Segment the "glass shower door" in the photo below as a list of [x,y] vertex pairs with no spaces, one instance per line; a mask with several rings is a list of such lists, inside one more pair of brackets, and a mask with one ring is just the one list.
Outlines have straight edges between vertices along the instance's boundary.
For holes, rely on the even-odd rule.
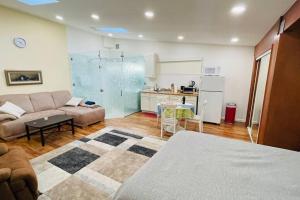
[[129,56],[119,51],[108,51],[104,50],[99,52],[74,54],[71,55],[72,74],[73,86],[73,96],[81,97],[87,100],[95,101],[99,105],[104,107],[106,111],[106,118],[118,118],[126,116],[136,112],[140,111],[140,91],[143,89],[144,83],[145,65],[144,56]]
[[100,59],[94,54],[72,54],[71,57],[72,71],[73,89],[72,87],[73,92],[73,96],[80,97],[86,100],[95,101],[99,105],[103,105],[103,96],[101,92],[102,85],[101,66]]
[[127,116],[133,113],[140,111],[140,92],[144,86],[144,79],[145,69],[144,64],[145,62],[143,57],[139,57],[126,57],[124,58],[123,67],[123,75],[124,79],[123,84],[123,88],[124,110],[124,115]]
[[121,58],[106,58],[104,59],[103,60],[103,68],[102,74],[103,80],[102,84],[103,92],[103,103],[106,110],[107,116],[107,118],[119,118],[124,116],[124,102],[122,97],[123,93],[122,89],[123,75],[122,70],[123,72],[122,66],[122,62]]

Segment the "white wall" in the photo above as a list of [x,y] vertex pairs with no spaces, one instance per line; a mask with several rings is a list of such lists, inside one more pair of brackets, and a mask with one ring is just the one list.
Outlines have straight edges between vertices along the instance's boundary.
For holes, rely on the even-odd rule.
[[68,27],[67,29],[68,49],[69,53],[91,52],[96,52],[103,48],[103,39],[101,36],[87,32],[81,30],[76,28]]
[[[233,102],[237,104],[238,107],[236,119],[240,121],[245,121],[246,116],[249,92],[253,61],[254,47],[227,46],[217,45],[195,44],[160,42],[156,42],[136,40],[115,39],[115,43],[118,43],[123,51],[132,53],[149,54],[154,53],[158,54],[159,59],[164,61],[169,60],[203,59],[203,67],[212,66],[221,66],[221,74],[225,76],[226,79],[224,97],[224,105],[228,102]],[[102,37],[88,33],[78,33],[82,31],[70,28],[68,32],[69,42],[74,43],[69,45],[69,52],[77,52],[98,50],[103,48],[103,43],[99,45],[99,41],[103,41]],[[95,44],[90,44],[92,41],[96,41]],[[80,38],[79,42],[76,38]],[[88,36],[85,39],[84,35]]]
[[202,62],[203,61],[200,60],[196,61],[185,61],[177,62],[171,61],[165,62],[161,62],[157,64],[157,79],[155,80],[146,80],[146,84],[148,81],[148,85],[151,85],[151,81],[152,82],[156,81],[160,88],[170,88],[171,84],[175,84],[175,86],[178,90],[181,86],[188,86],[191,81],[191,80],[195,81],[195,86],[199,88],[200,80],[199,76],[200,77],[202,73]]
[[[45,91],[62,90],[64,89],[69,90],[71,89],[70,67],[68,60],[67,42],[66,33],[66,27],[61,24],[52,22],[30,15],[4,7],[0,7],[0,95],[4,94],[21,93],[28,93]],[[43,77],[43,84],[37,85],[7,86],[5,79],[4,70],[41,70]],[[13,43],[13,37],[21,37],[25,39],[27,43],[26,48],[21,49],[16,47]]]

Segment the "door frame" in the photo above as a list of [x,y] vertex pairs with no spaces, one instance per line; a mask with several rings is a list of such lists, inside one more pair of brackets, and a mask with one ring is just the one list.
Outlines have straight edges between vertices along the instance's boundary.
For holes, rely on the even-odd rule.
[[272,50],[269,50],[264,53],[256,58],[253,65],[252,77],[251,80],[249,96],[248,103],[247,113],[245,125],[248,128],[251,123],[253,112],[252,114],[254,104],[257,86],[257,81],[259,76],[259,72],[261,61],[261,59],[265,56],[269,54],[271,54]]

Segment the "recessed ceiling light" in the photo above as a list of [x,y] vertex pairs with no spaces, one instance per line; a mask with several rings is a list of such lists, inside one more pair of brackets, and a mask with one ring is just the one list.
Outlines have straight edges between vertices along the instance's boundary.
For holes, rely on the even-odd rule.
[[92,14],[91,17],[92,18],[95,20],[99,20],[100,19],[99,15],[96,14]]
[[56,19],[57,19],[61,21],[65,20],[64,19],[62,16],[56,15]]
[[176,38],[179,40],[184,40],[184,36],[181,35]]
[[145,17],[148,17],[146,18],[150,19],[154,17],[154,12],[152,11],[147,11],[144,13]]
[[113,34],[112,33],[108,33],[109,38],[110,37],[113,37]]
[[239,40],[240,39],[236,37],[232,37],[234,38],[231,38],[231,42],[234,43],[238,42]]
[[17,0],[20,2],[27,5],[34,6],[43,5],[57,3],[60,1],[56,0]]
[[139,38],[143,38],[144,36],[141,34],[138,35]]
[[245,12],[246,10],[246,6],[244,5],[238,5],[234,6],[231,10],[231,13],[234,15],[239,15]]
[[128,30],[124,28],[120,27],[100,27],[102,28],[98,28],[96,29],[102,32],[111,33],[128,33]]

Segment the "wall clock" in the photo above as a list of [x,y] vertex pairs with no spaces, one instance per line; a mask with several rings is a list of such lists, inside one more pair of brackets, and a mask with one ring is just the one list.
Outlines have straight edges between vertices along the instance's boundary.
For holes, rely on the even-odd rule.
[[26,43],[25,39],[19,37],[15,37],[17,38],[14,38],[14,42],[15,46],[17,46],[19,48],[25,48],[26,47]]

